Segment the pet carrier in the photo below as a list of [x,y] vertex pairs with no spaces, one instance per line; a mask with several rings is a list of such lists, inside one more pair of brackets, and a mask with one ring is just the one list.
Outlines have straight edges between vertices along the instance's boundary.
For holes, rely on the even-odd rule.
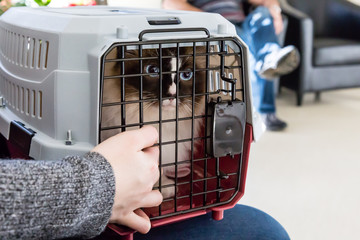
[[[12,8],[0,18],[0,131],[7,144],[11,156],[35,159],[57,159],[70,154],[84,154],[100,142],[114,134],[152,124],[158,129],[160,154],[159,167],[162,173],[159,182],[155,187],[163,193],[164,201],[159,207],[144,209],[151,219],[153,227],[159,226],[203,214],[212,211],[214,219],[222,219],[223,210],[233,207],[243,194],[250,146],[253,134],[249,84],[247,73],[247,49],[244,43],[238,38],[234,27],[218,14],[173,11],[130,9],[103,7],[77,7],[62,9],[40,8]],[[108,225],[113,231],[131,238],[122,226]]]

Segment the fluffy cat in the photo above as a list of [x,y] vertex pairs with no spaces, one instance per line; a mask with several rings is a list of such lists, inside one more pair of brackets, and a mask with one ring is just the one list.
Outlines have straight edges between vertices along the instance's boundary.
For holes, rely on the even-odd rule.
[[[159,66],[160,49],[146,49],[142,50],[142,54],[143,90],[143,99],[153,99],[149,101],[142,102],[142,112],[143,123],[159,121],[159,108],[162,107],[161,120],[166,121],[161,124],[161,151],[162,187],[161,191],[165,199],[175,195],[174,179],[175,175],[175,152],[176,148],[175,143],[170,143],[176,140],[176,105],[178,105],[178,119],[192,117],[192,105],[193,79],[195,74],[195,94],[205,93],[206,71],[193,71],[193,66],[192,47],[181,47],[179,51],[180,55],[177,60],[177,48],[162,48],[162,66]],[[125,104],[125,115],[126,125],[139,124],[140,120],[140,105],[137,101],[139,100],[140,76],[132,76],[140,73],[140,60],[126,60],[124,64],[125,82],[125,101],[128,102],[134,101],[135,103]],[[191,140],[178,143],[178,158],[177,177],[183,177],[190,174],[191,144]],[[121,83],[120,78],[109,78],[104,81],[103,103],[115,103],[120,101],[121,97]],[[102,118],[101,122],[102,126],[121,126],[121,105],[116,105],[102,108]],[[191,139],[192,120],[182,120],[178,122],[178,140]],[[205,107],[204,101],[204,96],[196,96],[194,106],[194,116],[204,115]],[[105,76],[115,76],[121,74],[122,63],[115,63],[106,67],[105,72]],[[195,138],[200,136],[203,119],[199,118],[194,120],[194,124],[193,129]],[[121,131],[121,128],[101,132],[101,141]],[[139,58],[139,50],[125,50],[125,59]],[[197,57],[195,63],[195,69],[205,69],[205,62],[202,57]],[[159,77],[160,67],[162,68],[162,92],[160,93],[160,79]],[[197,54],[203,52],[204,48],[196,47]],[[153,125],[159,132],[159,124],[155,123]],[[164,99],[159,103],[160,94]],[[127,127],[126,130],[131,130],[131,127]],[[177,92],[180,97],[176,99]],[[194,145],[194,153],[197,149]]]

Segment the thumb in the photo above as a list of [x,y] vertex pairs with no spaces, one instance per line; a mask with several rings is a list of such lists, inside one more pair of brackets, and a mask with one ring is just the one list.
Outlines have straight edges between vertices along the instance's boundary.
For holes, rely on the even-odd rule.
[[158,138],[158,132],[155,127],[148,125],[139,129],[134,131],[134,132],[137,131],[136,133],[140,135],[138,136],[142,136],[138,138],[138,149],[136,150],[142,150],[144,149],[152,146],[157,142]]
[[151,226],[150,220],[148,216],[140,209],[138,209],[133,212],[132,212],[125,217],[123,217],[120,223],[121,224],[129,227],[143,234],[147,233],[150,230]]

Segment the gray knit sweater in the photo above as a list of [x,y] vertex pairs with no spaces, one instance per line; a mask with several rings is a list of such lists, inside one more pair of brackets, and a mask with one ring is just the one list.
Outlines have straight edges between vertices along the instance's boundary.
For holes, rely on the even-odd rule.
[[115,191],[115,184],[114,175],[111,167],[104,157],[96,153],[89,153],[82,157],[67,157],[60,161],[39,161],[17,160],[0,160],[0,239],[55,239],[69,237],[78,237],[89,238],[100,234],[104,229],[110,217]]

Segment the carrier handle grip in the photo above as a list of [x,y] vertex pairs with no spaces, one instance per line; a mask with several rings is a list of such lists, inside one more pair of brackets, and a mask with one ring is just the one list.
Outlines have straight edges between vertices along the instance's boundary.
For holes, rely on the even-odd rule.
[[143,41],[143,38],[145,34],[154,33],[161,33],[178,32],[195,32],[202,31],[206,33],[208,39],[209,37],[210,39],[210,33],[208,29],[204,28],[171,28],[169,29],[152,29],[142,30],[144,31],[140,32],[139,37],[138,37],[140,41]]

